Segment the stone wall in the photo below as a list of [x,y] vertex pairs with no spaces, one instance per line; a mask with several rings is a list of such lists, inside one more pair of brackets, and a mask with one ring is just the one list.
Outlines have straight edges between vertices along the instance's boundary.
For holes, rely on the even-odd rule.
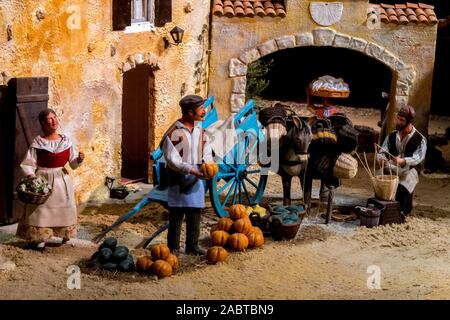
[[[206,0],[172,0],[172,21],[163,27],[144,32],[128,33],[121,31],[112,31],[112,0],[96,0],[92,1],[76,0],[67,1],[59,0],[34,1],[30,0],[9,0],[0,2],[0,81],[6,84],[11,77],[49,76],[49,107],[54,108],[60,116],[61,130],[73,137],[86,156],[85,164],[72,174],[74,178],[78,202],[86,202],[90,197],[107,196],[104,185],[105,176],[119,176],[121,165],[121,132],[122,74],[137,64],[144,63],[151,65],[154,72],[155,81],[154,104],[154,123],[150,124],[154,139],[149,147],[154,149],[166,128],[180,115],[178,101],[182,95],[194,93],[205,95],[207,88],[207,58],[210,2]],[[165,49],[162,38],[176,25],[185,30],[183,44]]]

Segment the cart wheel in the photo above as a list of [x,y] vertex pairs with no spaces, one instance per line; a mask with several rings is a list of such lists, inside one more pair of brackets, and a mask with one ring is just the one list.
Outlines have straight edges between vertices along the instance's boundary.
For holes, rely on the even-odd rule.
[[216,213],[219,217],[227,217],[228,213],[225,209],[236,203],[240,203],[246,205],[254,205],[260,202],[263,196],[268,176],[262,173],[262,168],[257,164],[256,157],[257,140],[247,135],[246,137],[239,139],[240,143],[236,144],[232,151],[228,154],[223,163],[219,165],[219,173],[210,181],[210,199],[213,207]]

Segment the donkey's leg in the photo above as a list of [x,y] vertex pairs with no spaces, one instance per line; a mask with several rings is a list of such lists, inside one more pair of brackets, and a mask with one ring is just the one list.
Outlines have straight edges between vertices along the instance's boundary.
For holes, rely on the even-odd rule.
[[300,179],[302,184],[303,189],[304,187],[303,194],[303,199],[304,203],[306,206],[307,210],[307,214],[309,215],[311,207],[311,201],[312,187],[313,177],[310,170],[304,169],[307,170],[306,174],[302,174]]
[[291,186],[292,176],[291,176],[284,172],[281,173],[281,174],[283,189],[283,205],[290,205],[291,203]]

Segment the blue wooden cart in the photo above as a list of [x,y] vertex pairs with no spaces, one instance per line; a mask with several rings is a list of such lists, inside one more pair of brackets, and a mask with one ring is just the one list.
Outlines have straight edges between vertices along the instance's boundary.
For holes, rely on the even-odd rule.
[[[236,133],[237,143],[221,158],[217,160],[219,168],[218,173],[213,179],[204,181],[206,189],[209,193],[212,206],[216,214],[220,217],[228,216],[227,208],[236,203],[254,205],[260,202],[263,196],[267,180],[267,175],[259,165],[258,149],[265,140],[261,125],[258,121],[254,107],[254,101],[250,100],[234,117],[234,126]],[[129,219],[150,202],[158,202],[167,208],[168,198],[168,188],[162,184],[166,166],[162,151],[159,147],[150,155],[153,162],[153,172],[154,188],[130,211],[117,219],[111,226],[95,237],[94,241],[98,242],[110,231]],[[218,121],[218,115],[214,103],[214,97],[210,96],[206,101],[204,105],[207,113],[203,122],[203,128],[206,129]],[[168,227],[167,223],[159,229],[144,245],[145,248],[153,238]]]

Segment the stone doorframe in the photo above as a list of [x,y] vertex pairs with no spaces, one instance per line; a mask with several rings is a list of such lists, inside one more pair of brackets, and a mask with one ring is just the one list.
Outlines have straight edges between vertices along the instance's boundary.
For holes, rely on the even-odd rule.
[[340,33],[328,28],[317,28],[312,31],[293,35],[288,35],[269,40],[250,49],[241,54],[238,58],[232,58],[229,62],[229,77],[232,82],[232,91],[230,99],[231,112],[236,112],[245,105],[245,95],[247,71],[248,64],[257,60],[262,57],[277,51],[289,48],[308,46],[330,46],[338,48],[345,48],[361,52],[381,62],[389,67],[392,71],[395,83],[395,96],[391,94],[390,103],[397,109],[408,102],[411,87],[417,74],[413,67],[405,64],[397,57],[386,49],[373,42],[369,42],[363,39]]
[[152,53],[134,53],[136,54],[129,55],[125,61],[119,67],[120,70],[122,74],[136,67],[136,65],[142,64],[146,64],[149,65],[153,72],[154,71],[159,70],[159,64],[158,57]]

